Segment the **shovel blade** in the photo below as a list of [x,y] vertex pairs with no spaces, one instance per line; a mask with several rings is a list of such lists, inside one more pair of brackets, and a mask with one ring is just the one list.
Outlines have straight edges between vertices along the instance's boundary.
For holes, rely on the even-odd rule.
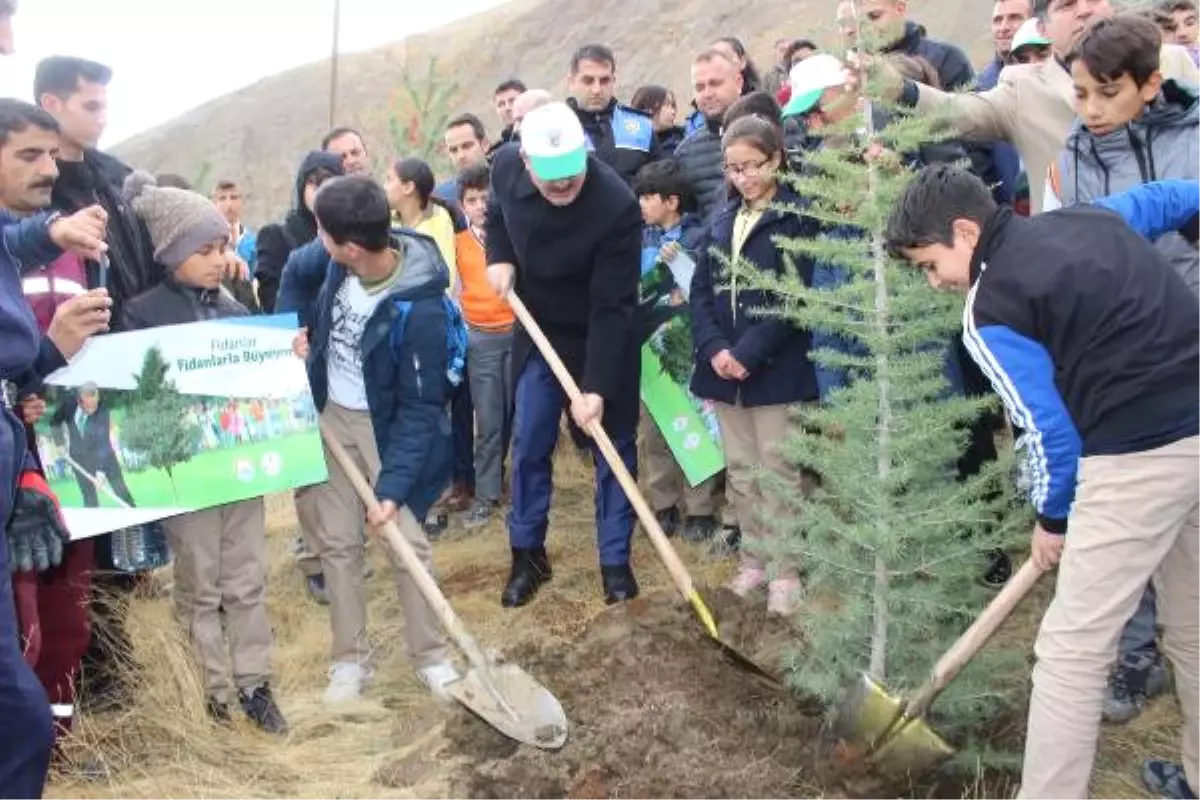
[[834,758],[840,763],[849,765],[862,761],[874,751],[884,736],[900,716],[903,709],[901,701],[887,693],[886,689],[864,673],[860,673],[857,680],[848,688],[843,699],[829,725],[829,735],[834,747]]
[[954,749],[947,743],[921,718],[908,720],[896,726],[894,730],[870,757],[873,770],[877,773],[893,779],[903,779],[916,780],[928,772],[933,771],[954,754]]
[[[568,723],[564,710],[555,696],[531,676],[515,664],[492,665],[484,675],[472,667],[463,678],[446,686],[446,691],[469,710],[510,738],[542,749],[559,750],[567,741]],[[496,698],[497,693],[504,703]]]

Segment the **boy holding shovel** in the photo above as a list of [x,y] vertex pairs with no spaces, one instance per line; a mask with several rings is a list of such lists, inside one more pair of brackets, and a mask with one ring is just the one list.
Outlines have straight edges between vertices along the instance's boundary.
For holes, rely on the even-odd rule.
[[1159,592],[1166,653],[1174,665],[1184,718],[1183,765],[1148,760],[1143,774],[1149,789],[1163,797],[1192,797],[1197,778],[1200,589],[1195,580],[1200,567],[1200,390],[1200,311],[1183,281],[1145,240],[1107,211],[1081,206],[1023,219],[996,205],[983,181],[956,167],[938,166],[925,170],[903,193],[886,229],[889,248],[924,272],[933,288],[967,293],[963,341],[1004,401],[1014,424],[1027,432],[1035,474],[1032,495],[1038,519],[1033,535],[1032,558],[1044,570],[1061,563],[1056,595],[1043,620],[1037,641],[1021,797],[1085,797],[1094,759],[1107,673],[1115,656],[1118,637],[1151,578]]

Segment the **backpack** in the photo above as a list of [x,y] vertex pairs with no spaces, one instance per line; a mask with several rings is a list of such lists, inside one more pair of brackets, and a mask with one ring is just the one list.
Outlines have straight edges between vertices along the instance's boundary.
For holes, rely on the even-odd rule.
[[[443,294],[439,297],[445,315],[447,358],[447,381],[452,389],[459,387],[463,382],[466,372],[466,363],[468,336],[465,322],[460,309],[448,296]],[[399,315],[398,324],[393,325],[389,338],[389,344],[394,354],[402,351],[405,326],[414,301],[398,299],[392,299]]]
[[88,291],[88,278],[86,265],[78,255],[65,253],[49,264],[26,272],[22,279],[23,292],[37,320],[40,330],[44,333],[48,330],[58,306],[67,301]]

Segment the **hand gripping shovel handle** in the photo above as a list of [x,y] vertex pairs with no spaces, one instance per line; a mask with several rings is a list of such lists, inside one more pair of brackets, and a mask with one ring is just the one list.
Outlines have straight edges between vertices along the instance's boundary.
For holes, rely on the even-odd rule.
[[[601,423],[592,421],[586,431],[594,440],[634,508],[639,519],[679,591],[691,605],[713,639],[719,638],[715,619],[695,588],[689,573],[673,548]],[[510,290],[506,298],[522,326],[531,338],[572,402],[581,396],[580,389],[537,323],[514,291]]]
[[941,692],[990,639],[1019,603],[1032,589],[1044,573],[1030,560],[1025,563],[992,600],[980,615],[936,663],[928,680],[918,693],[908,702],[903,713],[904,719],[914,719],[922,716]]
[[[423,597],[437,616],[443,627],[465,654],[473,667],[479,669],[485,676],[489,674],[487,659],[410,545],[394,521],[388,521],[381,529],[381,533],[417,585]],[[379,506],[374,492],[356,465],[337,440],[321,425],[321,434],[327,448],[351,482],[363,503],[369,510]]]

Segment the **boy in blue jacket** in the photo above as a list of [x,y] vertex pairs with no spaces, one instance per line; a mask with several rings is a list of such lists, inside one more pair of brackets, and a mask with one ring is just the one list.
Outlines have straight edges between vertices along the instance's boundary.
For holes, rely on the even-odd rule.
[[[302,330],[296,341],[297,353],[306,359],[313,396],[324,428],[336,438],[374,485],[379,504],[366,518],[373,527],[394,520],[428,570],[431,550],[420,523],[449,482],[451,467],[448,370],[451,362],[445,296],[449,273],[433,239],[410,231],[390,231],[390,210],[384,189],[366,176],[335,177],[319,189],[314,205],[320,240],[330,255],[311,321],[311,333]],[[333,636],[332,665],[325,702],[336,703],[356,699],[369,676],[362,542],[358,532],[365,510],[349,479],[328,451],[329,481],[318,488],[321,523],[313,538],[326,578]],[[410,574],[398,569],[395,579],[404,609],[406,646],[422,681],[439,697],[458,674],[448,659],[443,633]],[[312,270],[307,260],[288,267]],[[300,283],[311,283],[313,275],[299,275]]]
[[[698,254],[706,233],[705,225],[692,211],[696,203],[692,187],[676,161],[668,159],[648,164],[638,172],[634,185],[644,221],[641,269],[642,279],[642,310],[645,315],[643,334],[652,334],[670,319],[681,316],[687,325],[687,298],[690,291],[690,275],[685,276],[678,268]],[[684,510],[683,537],[696,543],[711,539],[716,531],[716,478],[711,478],[694,487],[689,486],[663,435],[643,405],[641,425],[645,436],[644,470],[647,497],[661,526],[668,535],[674,535],[680,525],[680,504]]]
[[1108,210],[1078,206],[1023,219],[996,205],[983,181],[956,167],[936,166],[923,171],[903,193],[886,229],[890,248],[925,272],[932,287],[967,293],[963,340],[971,355],[991,381],[1029,443],[1033,469],[1032,500],[1038,515],[1032,541],[1032,561],[1043,570],[1061,563],[1056,594],[1045,615],[1037,642],[1020,797],[1086,797],[1094,757],[1108,670],[1115,657],[1118,638],[1151,579],[1159,595],[1164,650],[1174,666],[1183,715],[1183,765],[1152,759],[1143,768],[1148,789],[1158,797],[1195,797],[1200,705],[1200,489],[1200,310],[1186,284],[1154,248]]

